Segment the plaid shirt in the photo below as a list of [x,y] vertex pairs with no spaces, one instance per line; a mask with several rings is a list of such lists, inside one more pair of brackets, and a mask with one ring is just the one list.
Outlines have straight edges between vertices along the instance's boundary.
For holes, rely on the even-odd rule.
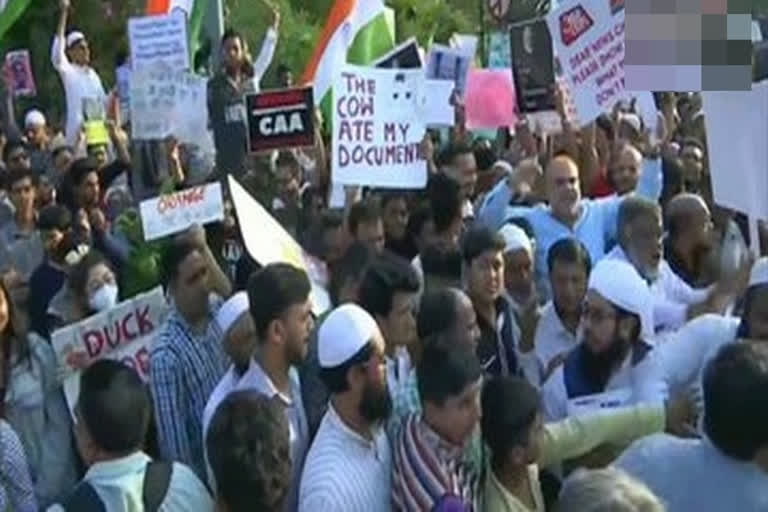
[[221,303],[220,298],[211,299],[208,325],[203,333],[194,332],[178,310],[173,307],[158,338],[152,348],[150,364],[150,387],[154,403],[160,449],[163,459],[181,462],[191,467],[202,480],[206,476],[203,452],[202,425],[202,415],[209,396],[227,370],[229,360],[222,348],[222,334],[214,319],[214,315]]
[[16,433],[6,421],[0,419],[0,511],[12,510],[16,512],[36,512],[38,508],[31,481],[29,469],[23,447]]
[[399,437],[403,422],[409,415],[422,413],[422,409],[417,380],[416,370],[412,369],[401,386],[397,387],[392,394],[392,402],[393,406],[392,413],[387,423],[387,429],[391,440],[394,444]]

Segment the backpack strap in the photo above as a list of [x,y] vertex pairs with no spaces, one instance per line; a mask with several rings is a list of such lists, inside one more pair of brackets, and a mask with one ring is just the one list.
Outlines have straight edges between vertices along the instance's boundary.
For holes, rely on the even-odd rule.
[[157,512],[166,496],[168,490],[173,469],[173,463],[162,461],[150,461],[146,466],[143,484],[142,500],[144,505],[144,512]]
[[92,485],[85,481],[80,482],[73,492],[67,499],[63,506],[66,512],[107,512],[104,504]]

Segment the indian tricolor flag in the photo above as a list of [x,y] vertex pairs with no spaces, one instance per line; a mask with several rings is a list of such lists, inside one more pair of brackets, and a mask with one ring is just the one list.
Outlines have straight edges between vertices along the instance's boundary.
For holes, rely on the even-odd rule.
[[182,10],[187,14],[188,26],[188,36],[190,44],[190,50],[194,56],[199,44],[199,36],[208,4],[208,0],[147,0],[147,4],[146,15],[160,15],[169,14],[178,9]]
[[327,102],[326,96],[331,89],[335,73],[345,62],[360,65],[366,65],[393,49],[395,44],[393,12],[385,6],[383,0],[335,0],[319,42],[303,76],[303,83],[313,83],[315,99]]
[[2,38],[5,34],[17,20],[28,6],[31,2],[31,0],[0,0],[0,38]]

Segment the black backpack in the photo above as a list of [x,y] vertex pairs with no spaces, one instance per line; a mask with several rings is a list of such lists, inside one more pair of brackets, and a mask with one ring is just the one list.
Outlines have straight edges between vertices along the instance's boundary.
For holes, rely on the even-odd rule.
[[[150,461],[146,466],[143,484],[142,500],[145,512],[157,512],[167,493],[173,468],[172,463],[161,461]],[[63,505],[66,512],[107,512],[106,508],[96,491],[87,481],[82,481]]]

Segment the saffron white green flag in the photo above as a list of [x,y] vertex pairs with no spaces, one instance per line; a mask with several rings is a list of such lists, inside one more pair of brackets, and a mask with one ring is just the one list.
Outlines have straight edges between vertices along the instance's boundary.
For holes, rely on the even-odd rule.
[[31,0],[0,0],[0,37],[1,39],[22,14],[31,2]]

